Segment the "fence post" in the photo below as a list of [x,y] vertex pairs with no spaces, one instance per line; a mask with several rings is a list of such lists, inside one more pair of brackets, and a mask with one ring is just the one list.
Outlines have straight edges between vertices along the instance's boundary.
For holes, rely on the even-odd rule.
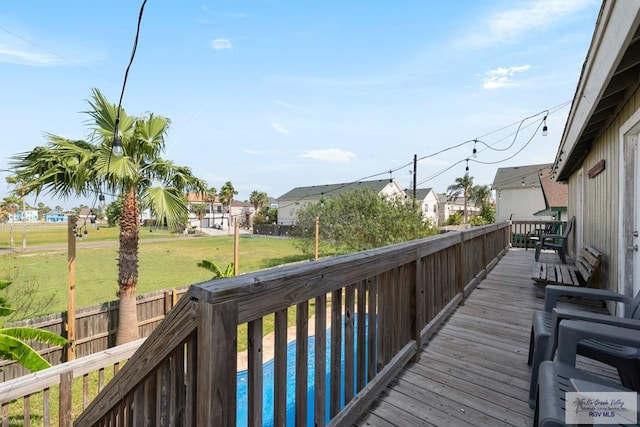
[[197,391],[198,399],[196,413],[196,425],[202,426],[215,424],[222,426],[236,426],[237,349],[237,331],[238,309],[236,300],[214,304],[201,300],[199,304],[199,321],[197,331]]

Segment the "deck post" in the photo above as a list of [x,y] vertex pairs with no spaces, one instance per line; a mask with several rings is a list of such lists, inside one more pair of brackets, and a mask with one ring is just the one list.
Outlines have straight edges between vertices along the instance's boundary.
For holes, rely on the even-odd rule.
[[464,271],[464,240],[465,236],[463,231],[460,235],[461,237],[460,242],[456,246],[456,277],[457,293],[460,293],[462,295],[462,299],[459,305],[463,305],[464,301],[464,286],[465,288],[464,279],[465,276]]
[[422,344],[421,332],[423,327],[425,326],[425,286],[423,274],[423,260],[420,256],[420,249],[416,250],[415,282],[414,291],[415,293],[411,303],[412,319],[412,336],[416,343],[416,352],[413,359],[414,362],[418,362],[420,359]]
[[238,312],[237,301],[230,301],[214,304],[201,300],[199,304],[199,319],[197,333],[197,395],[196,424],[202,426],[215,424],[222,426],[236,426],[237,349],[237,328]]

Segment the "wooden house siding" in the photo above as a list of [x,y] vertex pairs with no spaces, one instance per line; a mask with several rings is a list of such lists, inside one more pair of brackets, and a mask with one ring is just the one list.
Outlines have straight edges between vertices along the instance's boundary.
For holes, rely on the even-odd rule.
[[[623,254],[619,254],[619,245],[618,222],[620,206],[620,181],[619,177],[621,143],[619,133],[622,126],[640,107],[640,94],[637,89],[633,95],[606,129],[597,139],[584,161],[582,168],[583,190],[583,213],[581,226],[583,235],[583,244],[592,245],[601,251],[604,255],[601,266],[601,287],[618,291],[618,274],[620,258]],[[578,181],[580,174],[576,172],[572,174],[569,180],[569,216],[577,215],[576,197],[579,186]],[[605,170],[593,178],[588,178],[588,172],[597,162],[605,160]],[[576,233],[573,232],[570,241],[570,252],[573,257],[576,253]]]

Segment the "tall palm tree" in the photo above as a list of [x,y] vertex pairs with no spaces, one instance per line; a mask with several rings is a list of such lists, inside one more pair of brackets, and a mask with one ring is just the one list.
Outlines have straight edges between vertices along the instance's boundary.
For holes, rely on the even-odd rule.
[[476,206],[480,206],[483,207],[489,203],[491,192],[489,186],[485,185],[475,185],[472,190],[472,197],[474,202]]
[[[13,360],[33,372],[41,370],[52,366],[26,342],[31,341],[38,341],[46,344],[64,346],[67,344],[67,340],[60,336],[52,332],[47,330],[29,327],[4,327],[3,322],[0,322],[0,358],[6,360]],[[13,310],[6,298],[0,296],[0,317],[8,316]],[[0,290],[5,289],[12,283],[8,281],[0,280]]]
[[[165,137],[168,131],[169,119],[152,114],[134,118],[110,102],[95,88],[92,99],[88,101],[91,132],[87,140],[71,140],[64,137],[47,134],[47,145],[35,147],[32,151],[14,156],[12,160],[17,176],[26,181],[27,187],[37,195],[44,192],[63,197],[96,195],[102,191],[123,196],[122,210],[119,219],[119,249],[118,268],[119,324],[116,343],[120,344],[136,339],[138,335],[135,292],[138,281],[138,260],[139,222],[141,208],[149,208],[156,219],[175,229],[181,229],[188,217],[187,201],[185,191],[203,193],[206,189],[206,183],[192,175],[190,168],[176,165],[159,157],[165,147]],[[118,133],[121,137],[124,154],[121,158],[111,154],[117,115],[119,115]]]
[[253,206],[256,212],[257,212],[269,203],[269,198],[266,192],[262,192],[260,191],[254,190],[250,195],[249,201]]
[[[215,212],[214,205],[216,200],[217,194],[217,189],[214,187],[211,187],[207,188],[203,195],[203,199],[208,203],[209,203],[209,209],[211,213],[212,222],[215,222]],[[210,222],[209,226],[211,227],[212,225]]]
[[[230,206],[233,202],[234,196],[238,194],[238,190],[237,192],[230,181],[227,181],[222,187],[219,194],[220,202],[225,206],[228,213],[230,213]],[[224,218],[224,209],[223,211],[223,220]]]
[[463,177],[459,177],[455,179],[455,184],[450,185],[447,189],[449,199],[455,201],[461,194],[464,198],[464,223],[468,223],[468,214],[467,210],[468,206],[468,200],[473,197],[473,177],[470,177],[467,172]]

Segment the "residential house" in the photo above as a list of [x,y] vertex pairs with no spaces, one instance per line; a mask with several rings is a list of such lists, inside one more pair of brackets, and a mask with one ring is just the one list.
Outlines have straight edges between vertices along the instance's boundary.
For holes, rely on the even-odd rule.
[[558,219],[566,219],[566,197],[567,192],[566,185],[557,183],[550,179],[551,173],[551,164],[536,164],[529,165],[499,168],[496,172],[491,188],[496,192],[496,221],[514,220],[525,221],[534,221]]
[[382,180],[361,181],[357,182],[321,185],[304,187],[296,187],[278,198],[278,222],[282,225],[295,225],[297,218],[297,212],[302,208],[310,206],[315,204],[326,198],[334,197],[340,194],[362,188],[371,189],[381,196],[390,197],[398,197],[405,198],[405,193],[395,180],[382,179]]
[[67,215],[65,213],[57,211],[58,210],[54,210],[44,214],[44,221],[47,223],[66,223],[68,219]]
[[14,221],[16,222],[21,221],[31,222],[35,222],[39,221],[38,211],[34,209],[27,209],[23,210],[19,210],[15,213],[9,213],[8,220],[9,222]]
[[640,291],[640,236],[640,159],[638,140],[640,136],[640,92],[639,88],[640,62],[640,6],[637,0],[603,1],[603,3],[553,165],[553,176],[556,181],[568,183],[568,215],[576,217],[575,230],[569,238],[569,253],[574,256],[585,245],[592,245],[604,254],[601,269],[601,286],[631,296]]
[[[216,225],[221,225],[223,220],[223,207],[217,196],[212,200],[204,198],[202,194],[190,193],[187,196],[189,217],[189,221],[192,226],[197,226],[205,228],[212,228]],[[228,215],[225,215],[225,218],[228,224]],[[198,218],[200,214],[203,218]]]
[[231,204],[229,213],[231,218],[237,217],[240,225],[248,227],[252,226],[253,222],[253,218],[256,212],[255,208],[251,203],[233,200]]
[[435,226],[439,225],[438,196],[436,192],[431,188],[426,188],[422,189],[416,189],[416,200],[419,204],[421,208],[424,218],[431,221]]
[[[452,214],[457,213],[464,217],[464,211],[465,197],[459,197],[454,200],[449,198],[448,194],[439,193],[441,194],[437,194],[438,202],[438,222],[439,226],[443,226],[447,224],[447,220]],[[469,217],[480,215],[482,209],[470,200],[467,204],[467,213]]]

